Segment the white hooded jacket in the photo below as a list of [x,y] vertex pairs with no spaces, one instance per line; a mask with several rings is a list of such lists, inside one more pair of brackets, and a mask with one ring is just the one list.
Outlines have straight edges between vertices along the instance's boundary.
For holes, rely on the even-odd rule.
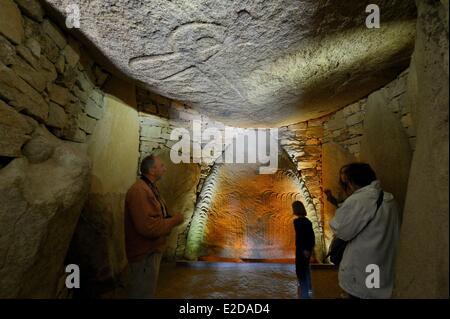
[[[359,189],[349,196],[337,210],[335,216],[330,222],[330,226],[337,237],[346,241],[351,240],[347,245],[339,268],[339,285],[346,292],[358,298],[391,298],[394,280],[394,265],[401,223],[399,210],[392,194],[385,192],[383,202],[376,213],[376,205],[381,189],[379,181],[373,181],[371,184]],[[379,288],[370,288],[373,281],[374,272],[370,265],[377,265],[379,269]],[[369,285],[366,284],[366,280],[370,274]],[[366,228],[363,227],[373,218]]]

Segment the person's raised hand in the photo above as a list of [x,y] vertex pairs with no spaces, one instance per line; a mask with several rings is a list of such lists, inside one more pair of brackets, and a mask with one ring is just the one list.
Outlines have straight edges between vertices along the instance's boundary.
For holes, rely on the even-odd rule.
[[338,206],[338,202],[336,198],[333,195],[331,190],[329,189],[325,189],[324,192],[326,196],[327,201],[331,203],[332,204],[337,207]]
[[179,225],[184,222],[184,217],[183,215],[179,213],[175,213],[172,217],[175,223],[175,225]]

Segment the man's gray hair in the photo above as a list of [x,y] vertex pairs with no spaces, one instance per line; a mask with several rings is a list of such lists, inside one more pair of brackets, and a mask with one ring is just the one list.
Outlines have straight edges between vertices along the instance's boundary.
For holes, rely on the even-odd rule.
[[145,157],[144,158],[141,162],[140,167],[140,171],[141,175],[148,173],[149,169],[151,169],[153,166],[155,162],[155,155],[152,154]]

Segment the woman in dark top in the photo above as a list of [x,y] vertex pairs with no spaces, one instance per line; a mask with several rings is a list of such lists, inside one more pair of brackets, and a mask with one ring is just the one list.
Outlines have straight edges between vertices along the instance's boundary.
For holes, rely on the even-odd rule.
[[302,299],[308,299],[312,297],[312,290],[310,266],[310,259],[315,243],[315,237],[311,221],[306,217],[307,213],[303,204],[299,200],[292,203],[293,214],[299,217],[294,220],[294,225],[296,236],[296,272],[298,281],[299,293]]

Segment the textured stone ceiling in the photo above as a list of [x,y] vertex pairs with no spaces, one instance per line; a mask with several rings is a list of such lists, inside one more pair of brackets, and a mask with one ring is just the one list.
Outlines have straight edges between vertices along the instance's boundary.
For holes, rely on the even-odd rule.
[[[205,227],[204,250],[202,256],[209,256],[240,259],[274,259],[295,258],[295,234],[293,224],[294,216],[291,207],[292,201],[299,200],[306,203],[301,191],[297,177],[281,162],[280,169],[276,174],[258,174],[258,165],[252,164],[224,164],[217,168],[216,190],[209,208],[208,216]],[[322,255],[320,243],[322,239],[317,235],[318,261]],[[316,228],[318,228],[316,216],[310,216]]]
[[[80,0],[81,20],[81,33],[97,47],[119,70],[153,91],[168,97],[186,102],[206,115],[234,126],[279,126],[321,116],[362,97],[389,81],[402,69],[408,65],[415,34],[414,1],[406,0],[363,1],[359,0],[274,0],[236,1],[174,0],[130,1]],[[365,28],[366,6],[370,3],[377,3],[381,9],[381,29],[369,29]],[[47,0],[49,4],[65,17],[65,7],[73,0]]]

